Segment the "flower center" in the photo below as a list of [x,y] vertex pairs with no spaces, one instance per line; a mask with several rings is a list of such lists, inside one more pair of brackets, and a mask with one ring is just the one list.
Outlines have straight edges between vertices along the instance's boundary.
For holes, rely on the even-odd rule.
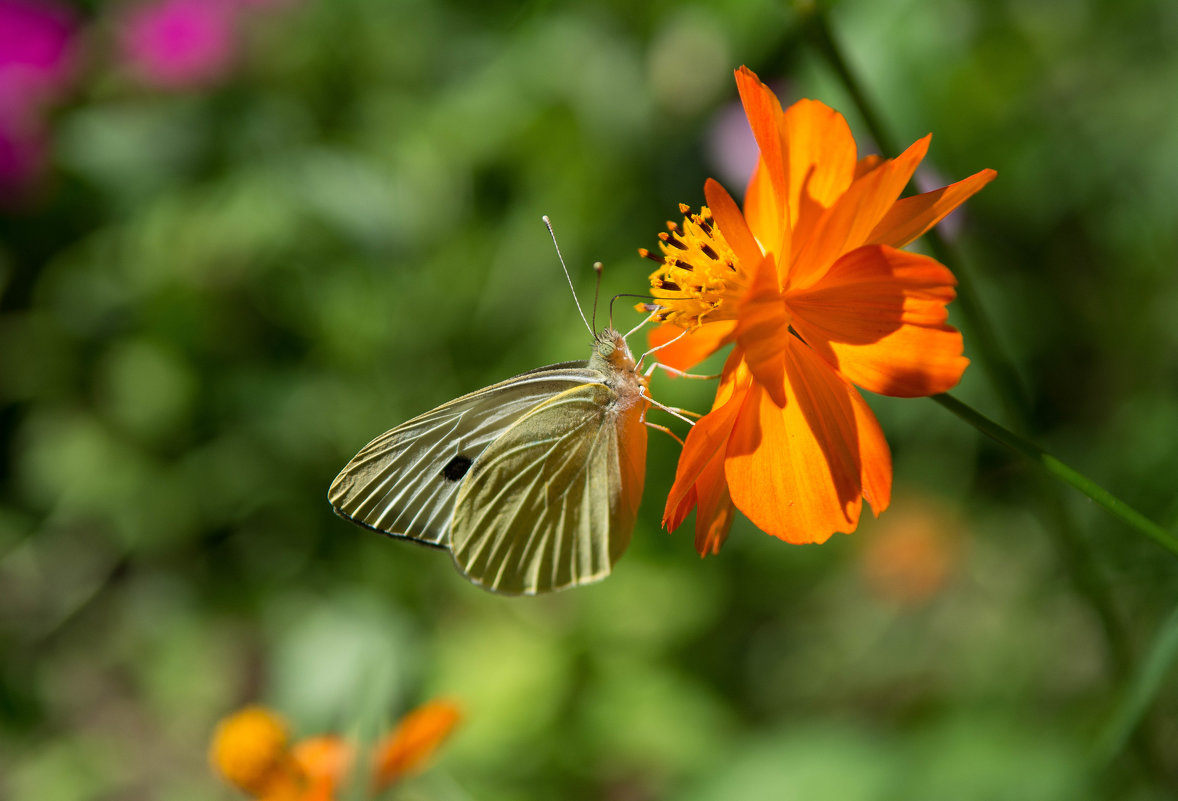
[[210,752],[210,759],[216,769],[231,783],[251,794],[261,795],[281,770],[287,758],[289,739],[284,722],[268,710],[257,706],[250,706],[221,721],[216,730]]
[[735,318],[738,305],[747,288],[749,277],[715,224],[707,207],[701,207],[699,213],[692,214],[687,204],[680,204],[680,210],[685,216],[682,225],[668,220],[668,232],[659,233],[662,258],[641,247],[638,254],[661,265],[650,276],[652,292],[661,310],[654,318],[660,322],[668,322],[690,330],[703,323]]

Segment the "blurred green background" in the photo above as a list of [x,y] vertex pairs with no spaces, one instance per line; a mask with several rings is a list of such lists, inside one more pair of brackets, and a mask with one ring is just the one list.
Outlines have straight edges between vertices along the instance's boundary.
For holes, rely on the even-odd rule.
[[[372,436],[451,397],[541,364],[587,357],[590,345],[539,217],[550,214],[583,301],[592,296],[591,262],[606,263],[602,296],[643,291],[650,265],[635,255],[714,175],[738,194],[749,164],[731,69],[747,63],[789,100],[817,97],[846,113],[865,153],[874,147],[842,84],[809,39],[806,13],[784,2],[427,2],[423,0],[238,0],[185,70],[149,49],[135,18],[151,6],[93,1],[67,9],[69,67],[17,126],[34,159],[4,185],[0,245],[0,797],[18,799],[234,799],[209,772],[204,751],[215,720],[245,702],[264,701],[288,716],[299,733],[375,731],[434,694],[460,699],[467,719],[428,773],[399,789],[405,799],[510,799],[1163,799],[1178,793],[1178,683],[1164,670],[1150,711],[1123,749],[1096,747],[1178,595],[1176,562],[1074,493],[1056,489],[930,402],[870,397],[895,453],[895,503],[883,517],[817,548],[787,546],[738,521],[721,555],[700,561],[687,528],[670,536],[658,527],[679,446],[653,433],[644,506],[631,548],[605,583],[547,598],[501,599],[465,583],[444,553],[387,540],[334,517],[324,495],[334,474]],[[1028,419],[1010,420],[962,319],[971,366],[958,396],[1017,428],[1169,528],[1178,520],[1178,103],[1178,7],[1169,2],[846,0],[829,9],[834,32],[902,146],[933,130],[932,152],[919,178],[929,189],[992,166],[1000,177],[943,226],[1025,389]],[[655,397],[702,411],[711,386],[658,379]],[[639,315],[616,303],[621,327]]]

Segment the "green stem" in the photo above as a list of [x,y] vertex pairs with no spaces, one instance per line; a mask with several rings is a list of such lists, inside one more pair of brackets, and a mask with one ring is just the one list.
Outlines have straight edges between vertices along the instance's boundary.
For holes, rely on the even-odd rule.
[[1126,743],[1143,722],[1147,712],[1178,662],[1178,609],[1176,609],[1162,625],[1149,650],[1127,685],[1119,702],[1098,739],[1094,750],[1096,758],[1103,762],[1110,761],[1123,750]]
[[1049,473],[1075,488],[1134,529],[1150,538],[1178,557],[1178,538],[1085,476],[1024,438],[996,423],[950,395],[941,394],[932,396],[933,400],[999,443],[1037,463]]

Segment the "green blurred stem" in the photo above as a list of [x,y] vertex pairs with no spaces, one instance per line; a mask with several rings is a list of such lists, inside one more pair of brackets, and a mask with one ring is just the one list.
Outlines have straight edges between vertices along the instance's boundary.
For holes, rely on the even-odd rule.
[[1126,743],[1142,723],[1148,710],[1178,661],[1178,607],[1162,625],[1143,661],[1131,677],[1121,699],[1099,737],[1095,749],[1095,756],[1102,764],[1110,761],[1122,751]]
[[948,394],[932,395],[933,400],[999,443],[1037,463],[1050,474],[1075,488],[1134,529],[1178,556],[1178,538],[1085,476],[1024,438],[1010,431]]

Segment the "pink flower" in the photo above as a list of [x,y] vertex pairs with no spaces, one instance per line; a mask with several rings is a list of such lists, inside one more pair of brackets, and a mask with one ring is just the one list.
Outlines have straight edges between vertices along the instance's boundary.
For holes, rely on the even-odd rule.
[[0,205],[5,205],[15,199],[19,200],[42,173],[45,160],[44,131],[39,127],[28,127],[10,126],[8,122],[0,118]]
[[24,193],[42,171],[46,155],[44,111],[65,89],[72,75],[74,44],[74,19],[68,8],[46,0],[0,0],[0,201],[6,201]]
[[25,114],[54,96],[65,86],[70,75],[74,26],[72,16],[67,9],[52,2],[29,0],[0,0],[0,115]]
[[236,59],[238,50],[236,4],[225,0],[161,0],[136,6],[123,19],[120,32],[120,43],[126,63],[137,79],[150,86],[175,89],[207,85],[223,77]]

